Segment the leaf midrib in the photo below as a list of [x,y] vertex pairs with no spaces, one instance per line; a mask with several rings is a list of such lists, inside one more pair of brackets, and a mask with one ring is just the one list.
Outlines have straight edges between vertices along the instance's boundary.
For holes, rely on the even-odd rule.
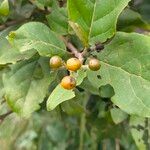
[[[40,39],[38,38],[40,37],[38,37],[34,34],[32,33],[33,32],[29,33],[36,37],[36,41],[35,42],[32,38],[31,41],[34,41],[36,44],[36,42],[40,42],[46,45],[48,44],[49,45],[52,47],[59,49],[63,51],[65,51],[65,49],[63,49],[60,47],[54,45],[47,42],[45,42]],[[28,34],[27,30],[26,33]],[[29,39],[30,39],[30,38],[29,37]]]
[[118,67],[114,65],[107,63],[103,61],[99,61],[102,63],[106,65],[108,65],[112,67],[122,71],[128,74],[130,75],[128,76],[132,76],[132,75],[137,77],[138,78],[142,78],[140,79],[147,81],[145,82],[150,82],[150,81],[144,78],[143,77],[133,73],[132,74],[129,72],[120,67]]
[[[129,83],[131,83],[131,78],[130,77],[133,75],[139,78],[141,78],[141,79],[146,81],[149,82],[149,81],[144,78],[142,78],[142,77],[135,74],[131,74],[125,70],[124,71],[121,67],[117,67],[113,65],[109,64],[108,64],[105,62],[101,61],[101,63],[105,63],[103,64],[108,65],[114,68],[116,68],[128,74],[129,74],[129,79]],[[144,103],[136,94],[133,88],[132,84],[130,84],[132,89],[133,93],[135,96],[147,110],[150,112],[150,108],[146,105]],[[131,101],[128,105],[133,102]],[[109,73],[110,75],[110,72]],[[113,100],[113,97],[112,98]]]

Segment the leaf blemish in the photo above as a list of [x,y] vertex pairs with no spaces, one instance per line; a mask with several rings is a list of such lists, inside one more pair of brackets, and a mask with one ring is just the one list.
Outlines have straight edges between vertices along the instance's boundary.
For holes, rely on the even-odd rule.
[[101,79],[101,76],[99,75],[96,76],[98,77],[96,78]]

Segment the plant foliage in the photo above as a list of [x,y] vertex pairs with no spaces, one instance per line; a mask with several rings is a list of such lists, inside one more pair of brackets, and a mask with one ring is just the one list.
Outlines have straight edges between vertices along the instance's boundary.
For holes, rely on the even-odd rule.
[[[14,0],[10,1],[6,0],[0,0],[0,146],[2,150],[12,149],[21,150],[46,150],[50,149],[55,150],[66,150],[77,149],[82,150],[113,149],[117,148],[129,150],[146,150],[150,149],[150,50],[150,0]],[[49,65],[50,58],[56,55],[60,56],[63,60],[63,65],[70,57],[77,57],[82,63],[81,68],[76,72],[69,71],[63,66],[57,69],[53,69]],[[60,84],[62,78],[69,74],[76,79],[76,88],[69,90],[64,89]],[[100,69],[97,71],[93,71],[88,68],[88,61],[92,58],[97,58],[100,62]]]

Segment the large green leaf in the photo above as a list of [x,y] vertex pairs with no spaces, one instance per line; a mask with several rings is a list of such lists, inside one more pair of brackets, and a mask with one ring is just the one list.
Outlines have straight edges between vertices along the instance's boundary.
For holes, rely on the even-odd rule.
[[103,42],[114,35],[116,29],[116,25],[117,19],[119,15],[124,8],[124,7],[128,5],[128,2],[131,0],[68,0],[68,8],[69,20],[71,21],[70,24],[72,26],[76,33],[83,42],[86,47],[89,43],[92,44],[98,42]]
[[55,75],[51,73],[50,75],[49,70],[48,60],[44,58],[40,58],[40,59],[24,61],[11,66],[11,71],[3,76],[3,80],[5,93],[5,100],[6,98],[8,104],[14,112],[15,112],[22,116],[28,117],[31,113],[39,108],[39,103],[41,103],[44,99],[45,98],[48,91],[48,87],[53,80],[55,79]]
[[16,63],[18,61],[28,59],[33,56],[36,52],[35,50],[23,52],[24,53],[20,53],[16,48],[12,47],[6,38],[6,37],[11,30],[16,29],[16,27],[11,27],[7,28],[8,29],[2,31],[1,33],[0,31],[0,64],[2,65],[10,63]]
[[28,51],[21,53],[15,48],[11,46],[6,38],[6,37],[11,30],[16,29],[16,27],[11,27],[7,28],[8,29],[2,31],[1,33],[0,31],[0,64],[2,65],[10,63],[15,63],[20,60],[23,60],[28,59],[33,56],[36,52],[35,50],[29,51]]
[[103,85],[110,84],[114,89],[115,94],[112,98],[113,103],[120,107],[121,109],[130,114],[135,114],[146,117],[150,117],[150,103],[149,99],[150,95],[150,65],[149,61],[150,55],[150,36],[142,35],[134,33],[129,34],[119,32],[109,45],[106,46],[102,53],[94,53],[101,61],[101,69],[96,72],[88,71],[88,78],[93,85],[97,88],[101,87]]
[[149,142],[150,136],[150,120],[148,118],[144,118],[136,116],[131,116],[130,121],[130,130],[134,140],[135,140],[137,146],[139,150],[146,150],[150,149],[150,140]]
[[13,45],[20,51],[23,52],[25,51],[34,49],[38,51],[38,53],[42,56],[50,56],[57,55],[62,56],[66,54],[67,53],[66,50],[64,43],[45,25],[41,23],[37,22],[31,22],[26,24],[25,24],[22,26],[16,31],[10,33],[8,38],[10,42]]
[[73,90],[67,90],[61,87],[61,85],[58,85],[53,91],[49,97],[47,101],[47,108],[49,111],[52,110],[61,103],[68,100],[73,98],[74,96],[75,98],[75,94]]
[[7,40],[5,39],[0,39],[0,46],[1,44],[0,51],[0,64],[2,65],[10,63],[15,63],[20,60],[23,60],[28,59],[33,56],[36,52],[35,50],[34,52],[34,50],[21,53],[11,46]]
[[68,18],[67,13],[65,8],[58,8],[54,10],[48,15],[47,14],[47,19],[51,29],[55,32],[59,33],[60,34],[67,34],[68,32]]

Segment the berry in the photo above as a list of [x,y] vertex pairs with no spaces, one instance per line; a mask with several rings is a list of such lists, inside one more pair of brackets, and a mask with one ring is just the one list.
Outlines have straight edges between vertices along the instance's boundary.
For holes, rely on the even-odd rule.
[[97,59],[93,58],[91,59],[90,59],[88,64],[89,68],[93,71],[95,71],[99,70],[101,65],[100,66],[100,61]]
[[61,81],[61,86],[65,89],[69,90],[73,89],[76,85],[76,81],[73,77],[69,76],[65,76]]
[[50,66],[51,68],[56,69],[62,66],[62,58],[58,56],[53,56],[52,58],[51,56],[50,62]]
[[80,69],[81,65],[82,65],[80,60],[76,58],[70,58],[69,60],[68,58],[66,65],[67,69],[73,71],[78,71],[76,70]]

